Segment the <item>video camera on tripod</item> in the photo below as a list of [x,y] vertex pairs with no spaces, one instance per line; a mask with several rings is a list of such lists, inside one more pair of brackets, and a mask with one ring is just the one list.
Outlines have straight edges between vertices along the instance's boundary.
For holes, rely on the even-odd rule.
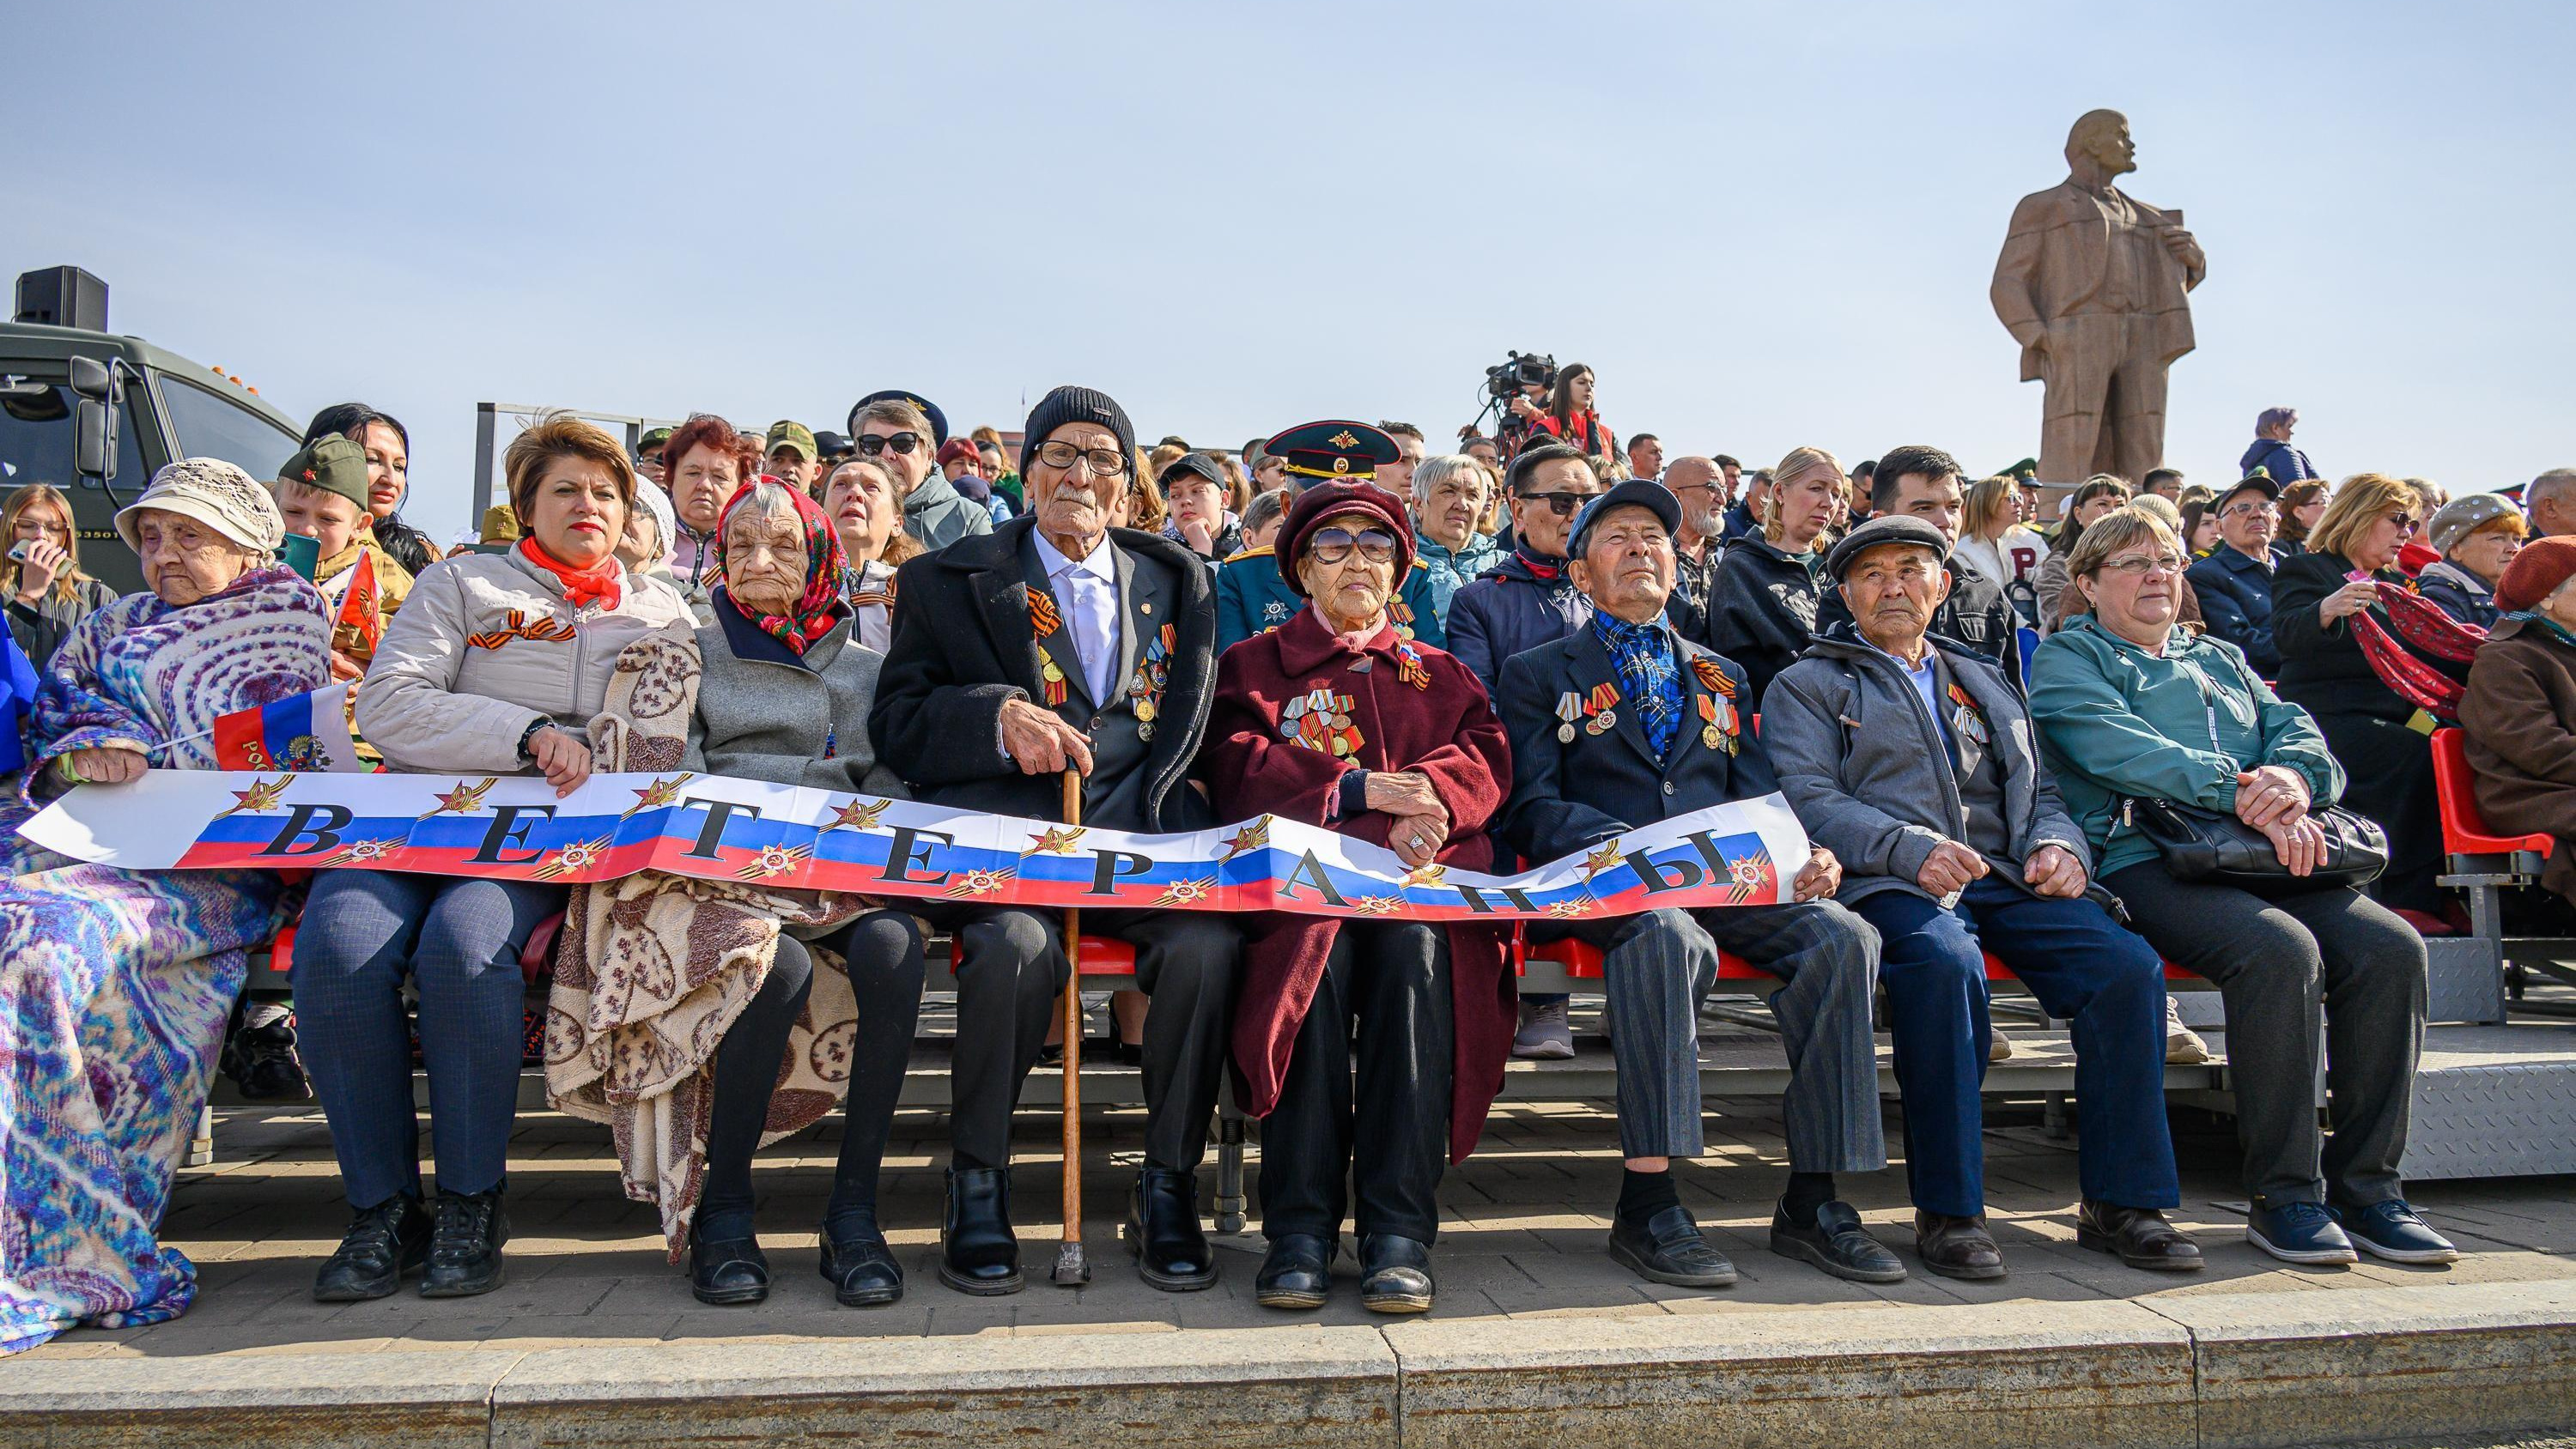
[[1553,384],[1557,370],[1552,355],[1527,354],[1513,350],[1504,362],[1486,369],[1487,391],[1493,399],[1503,403],[1530,386],[1545,387]]

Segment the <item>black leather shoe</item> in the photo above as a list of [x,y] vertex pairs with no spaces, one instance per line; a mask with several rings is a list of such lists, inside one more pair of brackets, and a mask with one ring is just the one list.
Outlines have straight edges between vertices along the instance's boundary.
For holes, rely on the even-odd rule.
[[1324,1306],[1331,1284],[1331,1264],[1338,1249],[1337,1239],[1294,1233],[1282,1235],[1271,1242],[1255,1280],[1256,1302],[1265,1307],[1284,1309],[1312,1309]]
[[440,1190],[435,1201],[433,1234],[420,1295],[432,1298],[475,1296],[501,1287],[506,1277],[501,1249],[510,1234],[500,1189],[469,1195]]
[[693,1227],[690,1238],[692,1292],[699,1302],[716,1306],[741,1306],[761,1303],[768,1295],[771,1269],[755,1237],[748,1233],[709,1240]]
[[2089,1200],[2080,1204],[2077,1220],[2077,1241],[2082,1248],[2116,1255],[2128,1266],[2155,1271],[2178,1272],[2198,1271],[2205,1266],[2202,1251],[2190,1237],[2168,1223],[2158,1210],[2123,1207]]
[[316,1302],[356,1302],[385,1297],[396,1291],[403,1276],[421,1269],[427,1259],[432,1236],[432,1218],[416,1196],[398,1194],[387,1202],[357,1212],[337,1249],[320,1268],[311,1294]]
[[1390,1234],[1370,1234],[1360,1238],[1361,1304],[1371,1311],[1390,1314],[1428,1312],[1434,1304],[1435,1285],[1430,1269],[1430,1252],[1427,1243]]
[[1738,1281],[1737,1271],[1728,1259],[1706,1241],[1689,1209],[1677,1203],[1658,1211],[1641,1224],[1615,1215],[1609,1241],[1609,1256],[1647,1280],[1675,1286],[1709,1288],[1729,1286]]
[[882,1234],[871,1226],[838,1239],[824,1233],[821,1258],[821,1275],[834,1284],[836,1301],[847,1307],[878,1306],[897,1302],[904,1292],[904,1275]]
[[1818,1208],[1814,1225],[1804,1228],[1792,1226],[1783,1209],[1776,1208],[1770,1231],[1770,1248],[1775,1254],[1812,1263],[1830,1275],[1856,1282],[1887,1283],[1902,1281],[1909,1275],[1896,1255],[1867,1233],[1856,1211],[1847,1202],[1829,1201]]
[[1149,1167],[1142,1170],[1132,1198],[1125,1239],[1140,1276],[1151,1286],[1166,1292],[1186,1292],[1206,1289],[1217,1281],[1218,1272],[1198,1214],[1194,1173]]
[[1916,1211],[1916,1247],[1927,1269],[1937,1275],[1964,1280],[2001,1279],[2008,1271],[1981,1214],[1970,1218]]
[[1025,1284],[1018,1265],[1018,1247],[1009,1216],[1009,1178],[1007,1169],[951,1169],[948,1174],[948,1188],[938,1272],[942,1281],[956,1290],[978,1296],[997,1296],[1020,1292]]

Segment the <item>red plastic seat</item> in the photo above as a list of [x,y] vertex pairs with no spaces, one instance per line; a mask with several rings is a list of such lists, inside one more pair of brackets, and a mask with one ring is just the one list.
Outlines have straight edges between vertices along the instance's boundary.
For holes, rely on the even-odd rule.
[[2439,810],[2446,852],[2455,855],[2507,854],[2527,850],[2546,858],[2554,851],[2555,839],[2545,834],[2502,836],[2489,831],[2474,795],[2474,775],[2465,755],[2465,732],[2455,728],[2436,730],[2431,738]]
[[[1080,971],[1083,976],[1133,976],[1135,969],[1134,946],[1123,940],[1086,934],[1080,938]],[[962,962],[962,942],[951,940],[951,970]]]

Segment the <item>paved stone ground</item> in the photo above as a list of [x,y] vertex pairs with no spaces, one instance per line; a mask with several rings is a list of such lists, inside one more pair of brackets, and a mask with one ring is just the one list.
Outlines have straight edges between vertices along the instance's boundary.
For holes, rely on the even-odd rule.
[[[549,1113],[525,1114],[512,1154],[510,1282],[484,1298],[428,1302],[407,1289],[375,1304],[319,1305],[308,1300],[311,1273],[346,1221],[319,1109],[219,1108],[217,1165],[182,1173],[164,1236],[200,1264],[204,1292],[191,1314],[142,1330],[73,1332],[27,1359],[157,1358],[479,1347],[531,1351],[581,1346],[1121,1332],[1387,1322],[1359,1309],[1352,1286],[1320,1315],[1262,1311],[1249,1296],[1261,1242],[1252,1234],[1225,1240],[1222,1283],[1200,1295],[1162,1295],[1136,1280],[1115,1233],[1142,1123],[1136,1110],[1095,1111],[1089,1136],[1093,1285],[1070,1291],[1043,1282],[1057,1232],[1053,1117],[1024,1111],[1016,1198],[1031,1286],[1017,1297],[975,1300],[944,1289],[933,1277],[945,1118],[917,1110],[900,1115],[883,1186],[884,1218],[911,1279],[907,1298],[881,1310],[840,1310],[815,1270],[815,1234],[838,1137],[829,1122],[762,1154],[763,1234],[779,1279],[769,1303],[751,1310],[700,1307],[662,1256],[650,1208],[622,1201],[606,1131]],[[2132,1271],[2073,1245],[2074,1152],[2044,1129],[2038,1105],[1989,1104],[1988,1154],[1993,1225],[2014,1272],[2000,1283],[1973,1286],[1923,1275],[1881,1289],[1847,1284],[1767,1253],[1764,1227],[1784,1170],[1776,1100],[1712,1103],[1711,1156],[1679,1169],[1684,1196],[1744,1274],[1738,1287],[1705,1293],[1642,1284],[1601,1253],[1619,1168],[1605,1103],[1514,1105],[1499,1109],[1479,1154],[1445,1180],[1438,1319],[1825,1313],[1853,1307],[2162,1299],[2195,1294],[2294,1294],[2576,1278],[2576,1216],[2568,1177],[2419,1185],[2412,1196],[2470,1255],[2453,1269],[2288,1269],[2244,1243],[2229,1123],[2193,1109],[2174,1113],[2186,1198],[2178,1217],[2209,1252],[2208,1270],[2182,1280]],[[1911,1249],[1902,1166],[1842,1185],[1885,1242]],[[1901,1144],[1901,1118],[1889,1107],[1891,1144]]]

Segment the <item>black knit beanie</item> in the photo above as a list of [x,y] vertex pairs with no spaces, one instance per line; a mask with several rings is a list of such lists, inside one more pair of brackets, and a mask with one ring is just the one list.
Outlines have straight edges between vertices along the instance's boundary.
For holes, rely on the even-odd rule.
[[1062,384],[1047,393],[1033,409],[1025,424],[1018,471],[1026,479],[1037,449],[1056,428],[1072,422],[1097,423],[1114,431],[1123,453],[1132,461],[1135,450],[1134,430],[1128,416],[1115,400],[1096,389]]

